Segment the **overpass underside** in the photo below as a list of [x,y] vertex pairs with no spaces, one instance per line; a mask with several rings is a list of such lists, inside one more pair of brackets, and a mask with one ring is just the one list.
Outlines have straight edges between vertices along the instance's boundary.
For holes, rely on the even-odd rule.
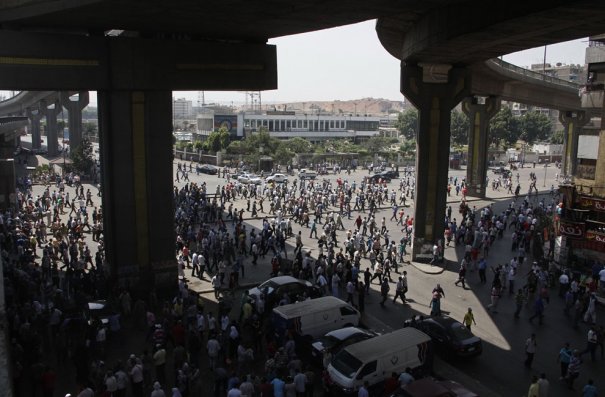
[[195,42],[188,40],[135,39],[120,37],[92,37],[69,35],[56,35],[0,31],[0,89],[76,91],[95,90],[98,94],[100,148],[102,161],[102,186],[106,257],[115,278],[134,288],[140,287],[176,288],[176,272],[172,176],[172,90],[264,90],[277,88],[276,51],[274,45]]

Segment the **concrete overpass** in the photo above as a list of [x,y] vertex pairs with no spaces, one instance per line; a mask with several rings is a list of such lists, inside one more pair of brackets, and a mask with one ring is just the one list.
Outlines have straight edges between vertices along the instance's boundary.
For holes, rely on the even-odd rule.
[[82,138],[82,109],[89,104],[89,95],[87,91],[79,92],[65,91],[61,92],[55,91],[22,91],[7,100],[0,101],[0,116],[26,116],[29,121],[29,128],[32,134],[32,150],[41,149],[41,136],[40,123],[43,118],[46,120],[47,148],[49,156],[55,156],[59,154],[58,141],[58,135],[57,116],[65,107],[68,112],[68,126],[70,133],[71,148],[79,146]]
[[485,104],[477,100],[472,83],[473,65],[506,53],[601,33],[605,20],[605,4],[599,1],[513,1],[497,3],[473,0],[402,0],[348,1],[286,0],[279,2],[221,1],[193,2],[186,0],[143,2],[132,0],[90,0],[78,2],[66,0],[16,0],[0,4],[0,88],[22,90],[97,90],[99,100],[100,146],[103,163],[104,226],[107,231],[107,255],[114,275],[140,285],[174,285],[176,272],[172,212],[166,210],[172,201],[171,147],[171,90],[260,90],[277,88],[276,47],[264,44],[270,38],[322,29],[378,18],[377,31],[385,49],[402,61],[402,91],[420,110],[420,123],[415,248],[441,237],[443,231],[444,193],[449,143],[449,114],[452,107],[466,98],[466,109],[478,130],[472,141],[482,146],[482,126],[497,107],[498,98],[490,96]]

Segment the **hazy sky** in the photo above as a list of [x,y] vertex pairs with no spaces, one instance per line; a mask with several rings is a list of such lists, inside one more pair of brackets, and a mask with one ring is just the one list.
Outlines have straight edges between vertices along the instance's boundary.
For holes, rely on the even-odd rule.
[[[377,38],[374,21],[367,21],[359,24],[270,40],[270,44],[277,45],[278,67],[278,90],[262,91],[262,102],[280,102],[314,100],[344,100],[368,97],[402,100],[403,96],[400,92],[399,61],[385,51]],[[585,52],[588,39],[580,39],[547,47],[546,62],[551,63],[584,64]],[[503,59],[516,65],[528,67],[533,63],[543,63],[544,46],[522,52],[505,55]],[[245,101],[245,94],[236,92],[205,92],[206,103],[219,102],[225,103]],[[186,97],[197,103],[198,92],[175,92],[174,97]]]
[[[279,102],[335,100],[348,100],[368,97],[404,100],[399,90],[399,61],[387,53],[380,44],[376,34],[374,20],[362,23],[326,30],[274,39],[269,42],[277,46],[278,64],[278,89],[262,92],[262,103]],[[581,39],[555,45],[547,46],[546,63],[584,64],[585,50],[588,39]],[[528,67],[533,63],[543,62],[544,47],[529,50],[504,56],[504,60],[520,66]],[[205,103],[219,102],[225,104],[245,102],[244,92],[217,92],[205,91]],[[192,100],[197,104],[198,91],[190,92],[175,92],[174,96],[178,98],[185,97]],[[91,92],[91,104],[96,104],[96,96]]]

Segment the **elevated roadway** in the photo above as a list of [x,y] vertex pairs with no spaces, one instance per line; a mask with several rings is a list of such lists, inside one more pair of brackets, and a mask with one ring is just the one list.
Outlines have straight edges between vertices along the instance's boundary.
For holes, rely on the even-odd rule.
[[[605,3],[599,0],[550,0],[494,2],[482,0],[347,0],[292,0],[257,2],[242,0],[192,2],[188,0],[155,1],[123,0],[16,0],[0,3],[0,85],[3,89],[75,91],[98,90],[99,126],[102,138],[104,223],[107,233],[107,255],[114,275],[135,285],[175,284],[173,219],[165,204],[172,202],[172,186],[170,142],[172,90],[261,90],[277,88],[277,50],[267,43],[268,39],[376,19],[377,34],[384,48],[402,62],[401,92],[419,108],[418,176],[415,241],[434,241],[442,237],[449,142],[450,109],[462,101],[476,131],[470,133],[473,148],[484,146],[486,121],[498,110],[498,97],[565,110],[572,116],[580,108],[572,87],[557,87],[551,82],[532,83],[525,74],[499,69],[487,61],[507,53],[601,33],[605,22]],[[474,103],[476,96],[488,97],[487,103]],[[480,172],[472,175],[474,181],[482,181]],[[481,158],[479,149],[472,158]]]

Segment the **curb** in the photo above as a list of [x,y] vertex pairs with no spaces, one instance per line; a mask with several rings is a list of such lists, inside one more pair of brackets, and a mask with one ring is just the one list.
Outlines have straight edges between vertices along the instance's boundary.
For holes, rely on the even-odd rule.
[[410,261],[409,264],[413,266],[416,269],[423,273],[430,275],[438,275],[444,273],[447,267],[447,262],[443,267],[439,266],[434,266],[423,264],[416,262]]

